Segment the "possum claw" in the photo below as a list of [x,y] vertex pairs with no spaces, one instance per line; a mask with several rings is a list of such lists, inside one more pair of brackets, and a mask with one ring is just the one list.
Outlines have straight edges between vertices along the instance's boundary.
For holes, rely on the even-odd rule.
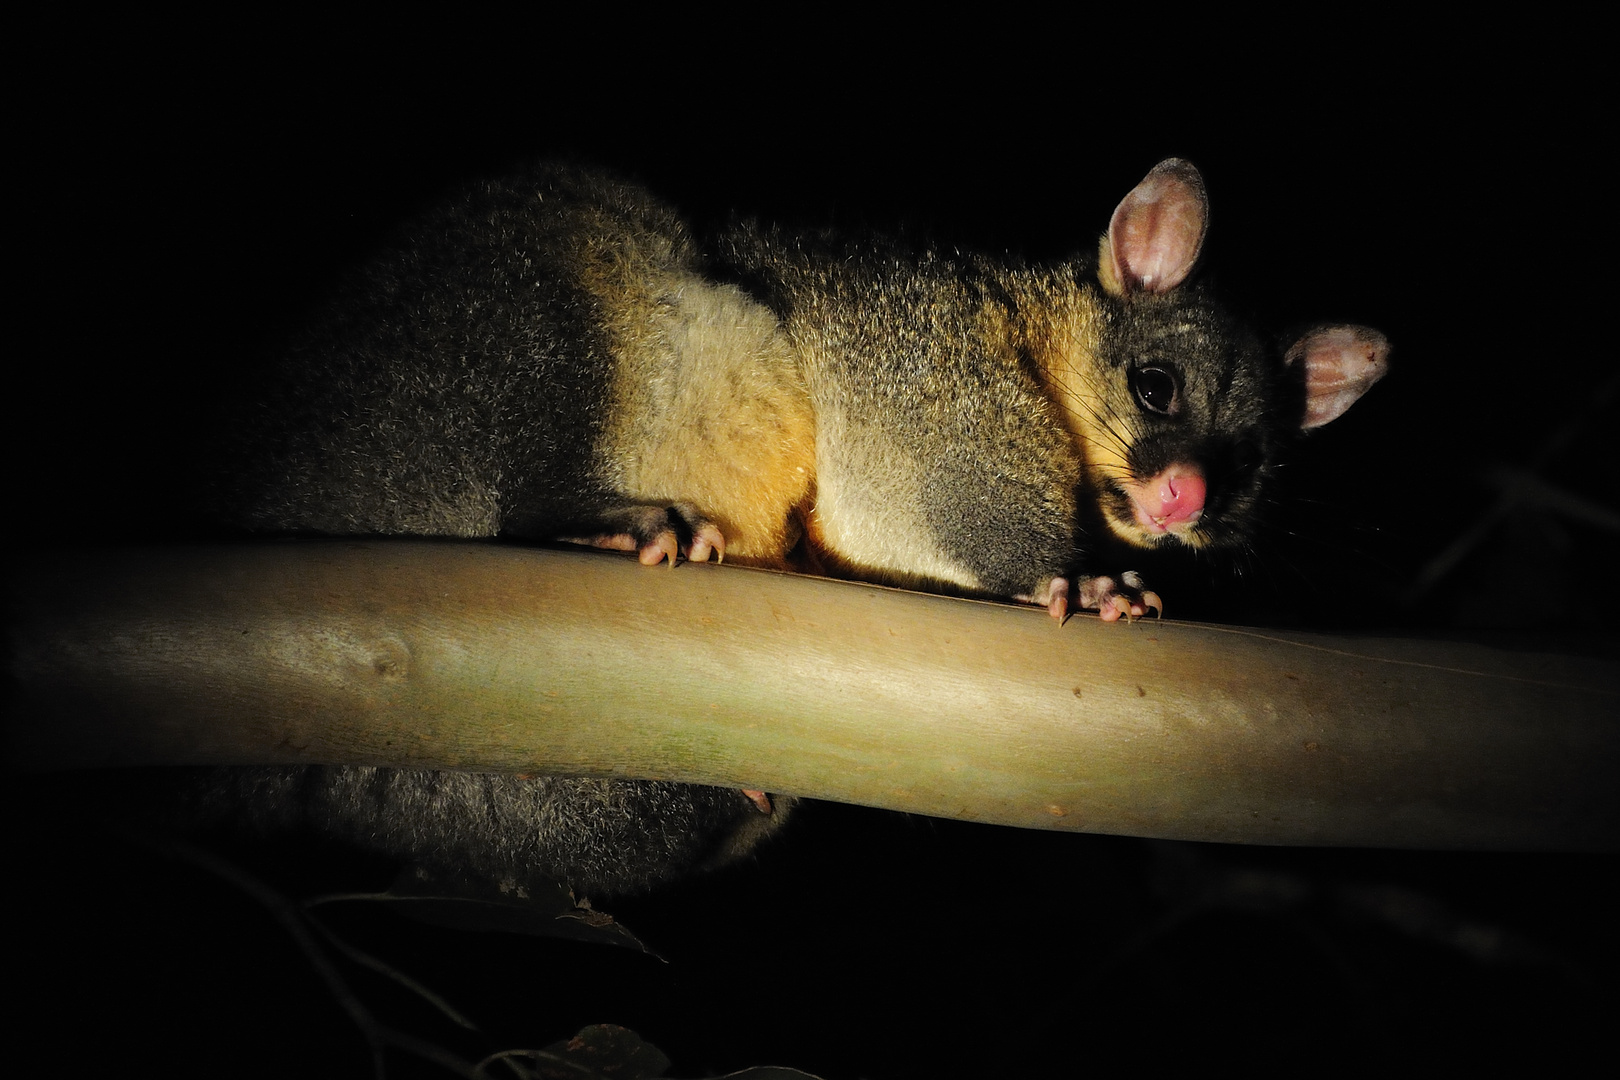
[[1068,579],[1061,577],[1051,578],[1044,587],[1029,594],[1018,594],[1012,598],[1018,601],[1045,607],[1051,616],[1061,626],[1068,616],[1069,597],[1071,589]]
[[[719,528],[705,516],[697,506],[691,503],[682,502],[670,505],[665,513],[673,531],[677,529],[680,536],[690,538],[690,542],[679,546],[680,553],[693,562],[707,562],[711,553],[716,554],[718,562],[724,562],[725,540]],[[672,554],[671,563],[675,560]]]
[[1072,582],[1066,577],[1054,577],[1042,591],[1018,599],[1044,606],[1060,626],[1068,617],[1072,597],[1081,610],[1096,610],[1105,622],[1144,617],[1150,609],[1162,617],[1164,604],[1158,594],[1147,589],[1141,576],[1128,570],[1116,579],[1108,576],[1079,577]]
[[639,546],[639,560],[643,565],[654,566],[667,559],[670,569],[674,567],[678,559],[679,549],[677,538],[672,531],[665,531]]
[[654,505],[632,505],[604,515],[600,523],[607,528],[595,535],[559,537],[562,541],[616,550],[635,551],[642,565],[654,566],[666,561],[672,569],[683,554],[691,562],[706,562],[712,553],[723,562],[726,542],[719,528],[711,522],[693,504],[679,503],[670,506]]
[[1123,617],[1128,621],[1133,618],[1145,616],[1152,609],[1159,617],[1163,617],[1163,603],[1157,593],[1147,589],[1141,577],[1133,571],[1126,571],[1117,579],[1102,575],[1080,579],[1078,583],[1078,600],[1081,607],[1098,611],[1102,621],[1116,621]]
[[1046,605],[1051,616],[1061,626],[1066,620],[1068,613],[1068,604],[1070,585],[1066,578],[1059,577],[1053,579],[1048,588],[1049,598]]
[[769,794],[762,790],[750,789],[741,789],[741,792],[758,811],[767,815],[772,814],[773,808]]
[[716,562],[724,562],[725,538],[715,526],[705,523],[694,529],[692,542],[686,552],[688,560],[694,562],[707,562],[711,552],[716,556]]

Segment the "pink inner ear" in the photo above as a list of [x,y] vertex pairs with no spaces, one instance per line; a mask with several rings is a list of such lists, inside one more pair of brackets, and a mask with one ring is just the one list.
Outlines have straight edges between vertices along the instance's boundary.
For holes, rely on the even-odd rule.
[[1387,372],[1390,346],[1386,337],[1378,331],[1353,324],[1315,328],[1294,344],[1285,355],[1288,364],[1305,364],[1306,410],[1301,427],[1307,430],[1324,425],[1342,415]]
[[1179,159],[1168,159],[1154,168],[1117,206],[1109,227],[1108,247],[1114,266],[1114,278],[1125,292],[1166,293],[1181,283],[1191,271],[1200,252],[1207,225],[1207,199],[1202,179],[1193,165]]

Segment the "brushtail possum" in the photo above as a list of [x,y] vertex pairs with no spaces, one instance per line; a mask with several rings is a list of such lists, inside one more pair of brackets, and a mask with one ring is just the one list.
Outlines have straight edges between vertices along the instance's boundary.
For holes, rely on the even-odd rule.
[[[1046,267],[737,224],[700,243],[673,211],[639,188],[577,167],[547,166],[473,186],[415,224],[298,347],[247,432],[233,521],[257,532],[565,539],[638,552],[643,564],[722,558],[1039,604],[1061,621],[1074,605],[1114,619],[1163,608],[1160,598],[1126,568],[1093,564],[1097,529],[1140,547],[1243,544],[1282,435],[1333,421],[1384,373],[1389,345],[1377,331],[1345,325],[1315,328],[1275,357],[1191,280],[1209,218],[1203,180],[1188,162],[1164,160],[1118,204],[1097,253]],[[744,850],[787,812],[788,799],[671,784],[319,767],[238,772],[234,782],[354,839],[421,859],[460,862],[497,877],[538,867],[588,893],[633,890]]]

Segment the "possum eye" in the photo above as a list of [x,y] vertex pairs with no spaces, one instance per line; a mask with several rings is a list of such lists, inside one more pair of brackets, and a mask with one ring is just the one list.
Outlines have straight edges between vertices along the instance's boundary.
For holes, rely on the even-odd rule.
[[1163,415],[1172,415],[1176,410],[1177,381],[1168,369],[1157,367],[1131,368],[1128,377],[1130,387],[1141,407],[1146,411]]

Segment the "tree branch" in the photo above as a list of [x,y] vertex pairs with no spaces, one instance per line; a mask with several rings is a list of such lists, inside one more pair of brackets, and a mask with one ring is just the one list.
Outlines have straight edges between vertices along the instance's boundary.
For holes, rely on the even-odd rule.
[[650,777],[750,788],[1020,826],[1231,842],[1457,848],[1616,849],[1620,839],[1620,662],[1409,640],[1353,639],[1154,621],[1110,625],[1082,616],[1058,628],[1043,611],[730,567],[685,564],[674,572],[599,553],[412,541],[328,541],[35,555],[10,569],[13,762],[24,768],[255,762],[357,762],[418,767]]

